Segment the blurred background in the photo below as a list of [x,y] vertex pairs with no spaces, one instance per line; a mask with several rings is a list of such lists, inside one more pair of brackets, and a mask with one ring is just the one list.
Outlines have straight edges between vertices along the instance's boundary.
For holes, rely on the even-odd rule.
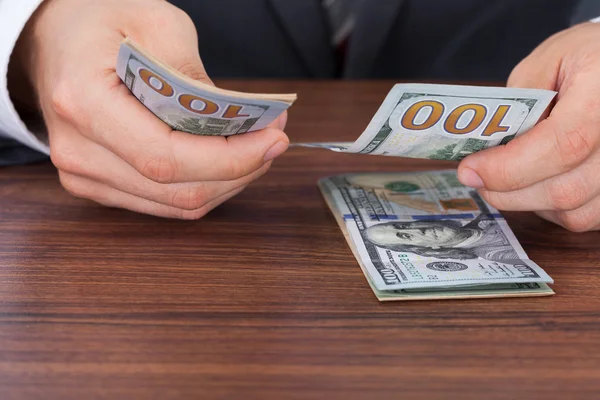
[[588,0],[221,0],[217,1],[171,0],[173,4],[187,12],[194,21],[198,31],[200,53],[209,74],[212,78],[323,78],[420,80],[505,81],[513,67],[539,44],[551,35],[572,25],[596,16],[594,8],[600,9],[600,0]]

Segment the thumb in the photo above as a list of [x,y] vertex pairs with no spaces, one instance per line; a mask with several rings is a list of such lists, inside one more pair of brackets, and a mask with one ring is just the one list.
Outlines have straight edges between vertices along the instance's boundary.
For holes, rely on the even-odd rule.
[[507,82],[507,87],[514,87],[552,90],[555,88],[560,67],[559,62],[549,63],[534,53],[524,59],[513,68]]
[[[507,87],[553,90],[556,90],[558,77],[560,69],[560,59],[556,62],[551,62],[539,56],[534,52],[514,67],[507,81]],[[537,121],[539,122],[545,120],[549,115],[557,101],[555,97]]]
[[[458,168],[459,181],[468,186],[496,191],[510,191],[530,185],[541,179],[548,170],[540,170],[533,167],[541,161],[532,156],[540,154],[539,158],[549,157],[550,152],[547,148],[552,142],[548,141],[549,133],[555,125],[554,121],[550,122],[547,118],[554,107],[555,98],[540,117],[537,125],[528,132],[514,139],[506,145],[496,147],[472,154],[462,160]],[[534,52],[519,63],[512,71],[507,82],[507,87],[528,88],[554,90],[557,84],[557,78],[560,67],[559,63],[550,62]]]

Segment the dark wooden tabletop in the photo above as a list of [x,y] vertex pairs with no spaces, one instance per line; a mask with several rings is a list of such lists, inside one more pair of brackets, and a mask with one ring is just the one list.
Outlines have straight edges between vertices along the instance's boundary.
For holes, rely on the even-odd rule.
[[[587,399],[600,397],[600,233],[570,233],[529,213],[505,213],[507,220],[529,255],[555,279],[555,297],[381,303],[376,300],[316,186],[318,177],[353,171],[399,171],[447,168],[456,164],[386,157],[343,155],[321,150],[293,148],[275,162],[271,172],[198,222],[167,220],[104,207],[69,196],[60,186],[53,166],[45,164],[0,169],[0,399],[86,399],[265,398],[540,399]],[[225,88],[259,92],[297,92],[300,100],[291,108],[287,131],[292,141],[354,140],[361,133],[393,83],[387,82],[227,82],[219,82]]]

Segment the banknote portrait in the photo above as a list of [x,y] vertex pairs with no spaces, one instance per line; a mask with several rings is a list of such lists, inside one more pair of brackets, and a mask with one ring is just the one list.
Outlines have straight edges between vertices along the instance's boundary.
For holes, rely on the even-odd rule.
[[387,222],[371,226],[363,232],[365,240],[377,246],[399,252],[408,252],[427,257],[433,257],[443,259],[471,259],[482,258],[487,260],[508,263],[519,260],[519,257],[497,222],[493,219],[487,219],[481,216],[465,224],[456,220],[425,220],[402,222]]

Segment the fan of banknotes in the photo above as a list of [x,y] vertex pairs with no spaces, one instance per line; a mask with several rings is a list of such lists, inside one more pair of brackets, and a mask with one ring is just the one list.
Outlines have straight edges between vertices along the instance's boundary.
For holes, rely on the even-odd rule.
[[237,92],[223,89],[192,79],[169,66],[150,54],[127,37],[121,44],[117,62],[117,73],[135,97],[153,113],[173,129],[197,135],[228,136],[262,129],[274,120],[296,100],[296,94],[258,94]]
[[[547,284],[554,282],[539,266],[529,259],[500,213],[484,201],[477,192],[460,184],[454,170],[411,173],[370,173],[333,176],[319,181],[319,186],[368,282],[380,301],[486,297],[544,296],[554,294]],[[391,90],[365,130],[355,142],[300,143],[295,145],[350,153],[425,158],[439,160],[459,160],[474,152],[506,143],[535,125],[556,94],[550,90],[420,84],[397,84]],[[257,94],[228,91],[190,79],[154,57],[127,38],[122,43],[117,64],[117,73],[136,98],[173,129],[199,135],[235,135],[264,128],[295,102],[296,94]]]

